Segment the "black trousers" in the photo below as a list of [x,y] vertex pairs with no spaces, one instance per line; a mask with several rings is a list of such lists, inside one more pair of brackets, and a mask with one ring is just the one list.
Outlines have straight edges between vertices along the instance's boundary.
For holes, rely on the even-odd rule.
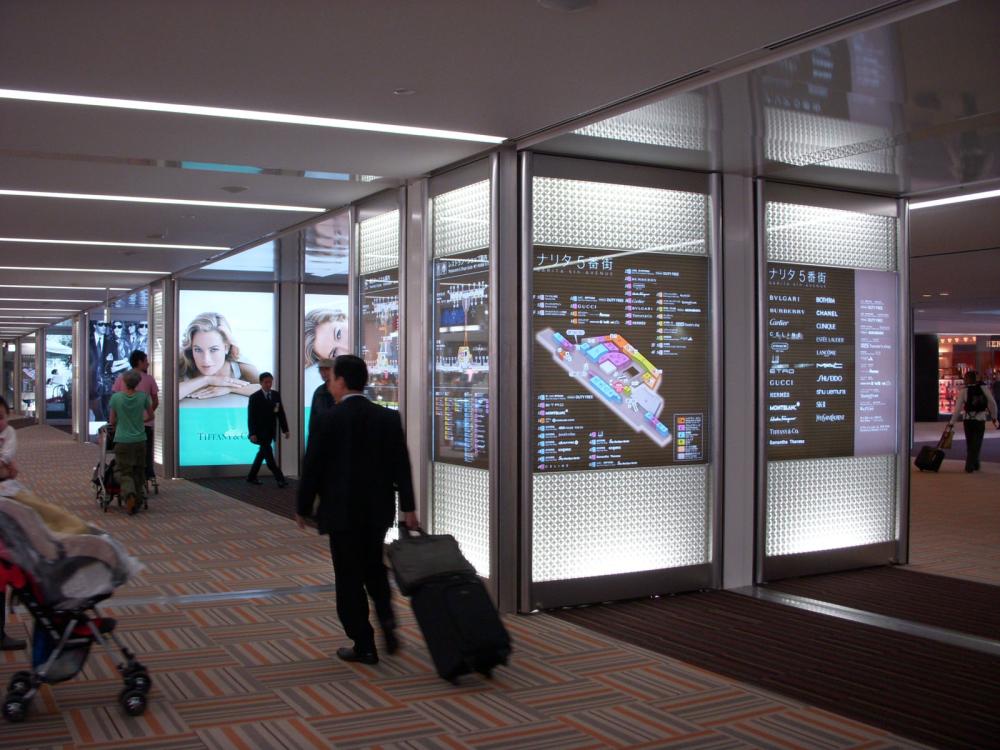
[[146,453],[145,476],[147,480],[155,478],[155,471],[153,463],[153,446],[154,428],[151,426],[145,426],[146,442]]
[[369,621],[368,596],[372,598],[378,619],[384,629],[396,627],[391,601],[391,594],[386,568],[383,562],[383,546],[387,528],[364,528],[347,531],[330,531],[330,542],[335,578],[337,612],[347,635],[353,641],[356,650],[366,652],[375,651],[374,631]]
[[980,469],[980,453],[982,448],[985,432],[986,422],[981,420],[974,420],[968,419],[963,421],[964,432],[966,440],[967,453],[965,465],[966,471],[975,471]]
[[278,481],[283,481],[284,477],[278,465],[273,452],[272,445],[273,437],[265,438],[258,435],[259,443],[259,447],[248,476],[252,479],[256,478],[262,463],[266,463],[267,467]]

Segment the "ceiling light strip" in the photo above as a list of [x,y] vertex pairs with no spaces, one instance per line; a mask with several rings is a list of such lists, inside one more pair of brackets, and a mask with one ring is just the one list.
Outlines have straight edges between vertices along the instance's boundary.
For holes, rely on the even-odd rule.
[[131,291],[131,288],[125,287],[99,287],[77,286],[32,285],[20,284],[0,284],[0,288],[27,289],[52,289],[82,291]]
[[323,117],[217,107],[101,97],[5,89],[0,89],[0,98],[7,99],[111,108],[202,116],[352,130],[496,144],[504,141],[505,137],[404,125],[399,125]]
[[23,307],[0,307],[0,311],[13,312],[79,312],[79,308],[73,308]]
[[46,267],[4,266],[0,266],[0,270],[17,271],[43,271],[66,272],[101,273],[127,274],[142,275],[157,275],[159,276],[168,275],[171,271],[155,270],[121,269],[70,268]]
[[1000,190],[987,191],[953,196],[944,198],[915,202],[910,202],[909,207],[910,211],[921,209],[972,201],[1000,197]]
[[321,213],[329,210],[321,207],[300,206],[195,200],[141,196],[128,196],[97,194],[52,192],[46,191],[31,191],[11,189],[0,189],[0,196],[46,198],[107,201],[146,204],[181,205],[207,207],[247,209],[315,213]]
[[22,238],[0,237],[0,242],[85,246],[130,247],[164,249],[225,251],[231,249],[225,246],[218,246],[150,243],[79,240],[31,238]]
[[91,304],[102,304],[106,300],[74,299],[55,299],[33,298],[18,298],[0,297],[0,302],[29,302],[52,303],[68,303]]

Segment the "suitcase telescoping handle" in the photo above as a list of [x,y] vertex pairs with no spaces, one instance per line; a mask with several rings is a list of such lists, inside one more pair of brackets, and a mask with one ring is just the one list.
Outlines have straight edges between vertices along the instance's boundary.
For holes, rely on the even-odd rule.
[[943,433],[937,444],[937,448],[940,450],[946,450],[952,447],[952,437],[954,430],[954,424],[949,423],[945,428]]

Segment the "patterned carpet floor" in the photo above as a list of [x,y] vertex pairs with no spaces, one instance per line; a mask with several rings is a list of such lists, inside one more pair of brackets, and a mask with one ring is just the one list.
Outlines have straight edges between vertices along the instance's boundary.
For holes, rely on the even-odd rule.
[[[315,533],[302,533],[288,520],[182,480],[164,481],[148,512],[130,517],[113,508],[102,514],[88,482],[98,449],[77,444],[59,430],[37,426],[20,431],[19,459],[26,484],[115,535],[148,566],[146,572],[118,592],[105,611],[119,619],[121,634],[150,668],[155,683],[146,715],[126,718],[115,701],[121,685],[109,660],[96,652],[76,680],[43,689],[26,723],[0,726],[0,749],[143,748],[182,750],[257,748],[519,748],[897,748],[922,746],[878,729],[545,615],[505,617],[516,647],[511,666],[496,671],[493,681],[469,676],[457,688],[437,678],[405,599],[397,602],[404,649],[373,667],[340,663],[331,653],[344,641],[330,593],[310,591],[238,598],[237,591],[328,586],[332,579],[328,547]],[[25,653],[0,652],[0,680],[22,667]],[[16,613],[10,630],[23,636],[24,614]]]

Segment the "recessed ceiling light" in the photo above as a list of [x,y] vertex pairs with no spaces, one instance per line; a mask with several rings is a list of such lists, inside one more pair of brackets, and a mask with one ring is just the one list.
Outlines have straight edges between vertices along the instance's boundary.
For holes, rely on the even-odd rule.
[[397,88],[393,90],[393,94],[399,96],[410,96],[416,94],[416,90],[411,88]]
[[939,296],[948,296],[951,294],[948,292],[939,292]]
[[[28,238],[0,237],[0,242],[86,246],[129,247],[164,249],[207,250],[216,251],[229,250],[230,248],[223,246],[147,243],[80,240],[54,239]],[[151,235],[152,238],[161,238],[165,235]]]
[[914,210],[971,201],[1000,197],[1000,190],[986,191],[959,195],[938,199],[914,202],[909,203],[909,210]]
[[49,299],[27,298],[20,298],[0,297],[0,301],[7,302],[11,302],[15,301],[20,302],[46,302],[69,303],[92,304],[101,304],[105,300],[75,299]]
[[153,270],[117,269],[72,268],[40,267],[8,266],[0,266],[0,270],[21,271],[45,271],[68,272],[99,273],[129,274],[142,275],[166,275],[170,273],[169,271]]
[[325,208],[317,207],[227,202],[208,201],[153,197],[71,193],[36,191],[29,191],[9,189],[0,189],[0,196],[72,199],[172,205],[193,205],[211,207],[249,209],[317,213],[326,212]]
[[934,295],[927,293],[923,293],[921,296],[924,298],[930,298]]
[[500,143],[504,141],[503,137],[403,125],[397,125],[332,118],[205,106],[100,97],[7,89],[0,89],[0,98],[28,101],[69,104],[214,117],[353,130],[487,143]]

